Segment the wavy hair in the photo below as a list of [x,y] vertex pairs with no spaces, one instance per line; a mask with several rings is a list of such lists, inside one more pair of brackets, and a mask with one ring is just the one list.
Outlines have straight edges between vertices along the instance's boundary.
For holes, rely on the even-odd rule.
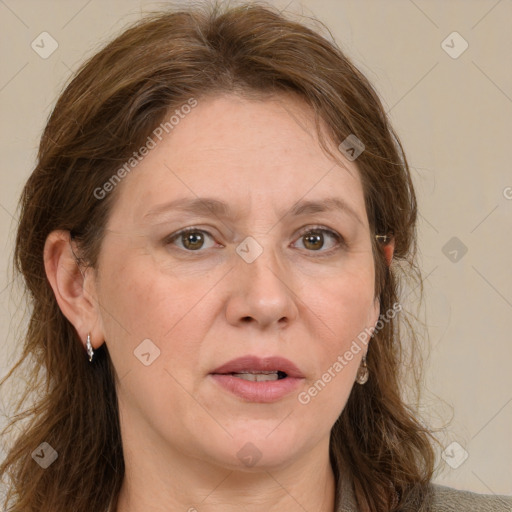
[[[372,235],[375,266],[375,296],[379,298],[383,314],[399,300],[400,285],[407,276],[422,281],[415,261],[417,204],[408,164],[399,140],[373,87],[330,38],[262,2],[246,2],[228,6],[218,2],[188,6],[151,14],[131,26],[82,65],[58,99],[41,138],[36,165],[22,192],[15,250],[15,267],[24,279],[30,311],[21,357],[1,383],[3,387],[18,371],[23,373],[26,386],[5,431],[20,430],[0,467],[0,476],[9,483],[4,509],[13,512],[102,512],[116,499],[125,473],[116,394],[116,374],[105,344],[97,351],[94,364],[89,364],[74,326],[61,313],[44,270],[43,251],[46,238],[54,230],[68,230],[78,243],[80,262],[96,269],[104,228],[119,189],[115,189],[100,200],[97,192],[167,116],[191,97],[199,99],[222,93],[261,98],[287,93],[302,98],[314,111],[322,148],[335,158],[339,158],[321,136],[320,123],[327,128],[327,137],[337,146],[352,134],[362,141],[366,150],[357,158],[371,234],[393,236],[395,243],[393,263],[387,266],[381,245]],[[396,511],[408,503],[423,503],[433,471],[434,459],[431,435],[408,406],[402,392],[402,370],[406,356],[419,341],[405,314],[387,321],[371,342],[367,362],[371,377],[365,386],[354,386],[347,403],[331,431],[330,458],[336,478],[348,471],[361,512]],[[58,452],[58,459],[45,471],[30,456],[45,441]]]

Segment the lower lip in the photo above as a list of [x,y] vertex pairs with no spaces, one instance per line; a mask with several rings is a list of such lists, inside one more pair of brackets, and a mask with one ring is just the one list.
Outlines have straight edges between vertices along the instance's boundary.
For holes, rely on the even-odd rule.
[[297,378],[287,377],[283,379],[272,381],[264,381],[258,382],[245,380],[228,374],[211,374],[212,378],[221,386],[225,389],[245,400],[250,402],[269,403],[278,401],[296,390],[303,379]]

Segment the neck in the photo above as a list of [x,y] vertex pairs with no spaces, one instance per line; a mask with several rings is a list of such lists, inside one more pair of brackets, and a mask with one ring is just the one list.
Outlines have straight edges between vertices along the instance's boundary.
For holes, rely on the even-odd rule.
[[183,511],[192,512],[238,512],[242,510],[249,512],[303,512],[310,509],[319,512],[334,512],[335,480],[329,460],[328,446],[319,447],[314,452],[307,454],[285,467],[264,468],[247,470],[230,470],[201,460],[193,459],[177,452],[163,454],[162,450],[145,450],[140,446],[125,452],[125,476],[117,504],[111,512],[144,512],[148,510],[155,512]]

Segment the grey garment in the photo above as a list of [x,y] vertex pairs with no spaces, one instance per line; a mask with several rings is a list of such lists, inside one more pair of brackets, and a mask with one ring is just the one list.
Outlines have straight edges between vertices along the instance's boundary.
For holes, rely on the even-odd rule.
[[[488,495],[477,494],[472,492],[458,490],[436,484],[432,484],[430,488],[431,494],[431,500],[430,505],[425,505],[421,507],[408,507],[403,511],[412,512],[512,512],[512,497],[508,496]],[[353,493],[352,487],[348,480],[343,480],[340,485],[340,502],[336,512],[358,512]]]
[[512,512],[512,497],[508,496],[488,495],[483,495],[465,491],[461,491],[443,486],[433,485],[433,491],[434,501],[432,511],[439,512],[461,512],[465,511],[474,512]]

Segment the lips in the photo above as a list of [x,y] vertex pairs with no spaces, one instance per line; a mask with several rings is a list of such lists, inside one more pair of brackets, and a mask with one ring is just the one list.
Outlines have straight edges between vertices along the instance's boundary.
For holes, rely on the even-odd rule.
[[260,358],[253,356],[245,356],[228,362],[212,371],[210,375],[213,381],[223,389],[247,402],[269,403],[278,401],[297,391],[304,378],[303,374],[293,362],[281,357]]
[[285,374],[285,377],[298,378],[304,378],[304,376],[297,366],[287,359],[280,357],[259,358],[255,356],[244,356],[230,361],[212,371],[211,373],[221,375],[253,373],[254,374],[261,374],[274,372],[278,373],[278,378],[285,378],[281,374]]

